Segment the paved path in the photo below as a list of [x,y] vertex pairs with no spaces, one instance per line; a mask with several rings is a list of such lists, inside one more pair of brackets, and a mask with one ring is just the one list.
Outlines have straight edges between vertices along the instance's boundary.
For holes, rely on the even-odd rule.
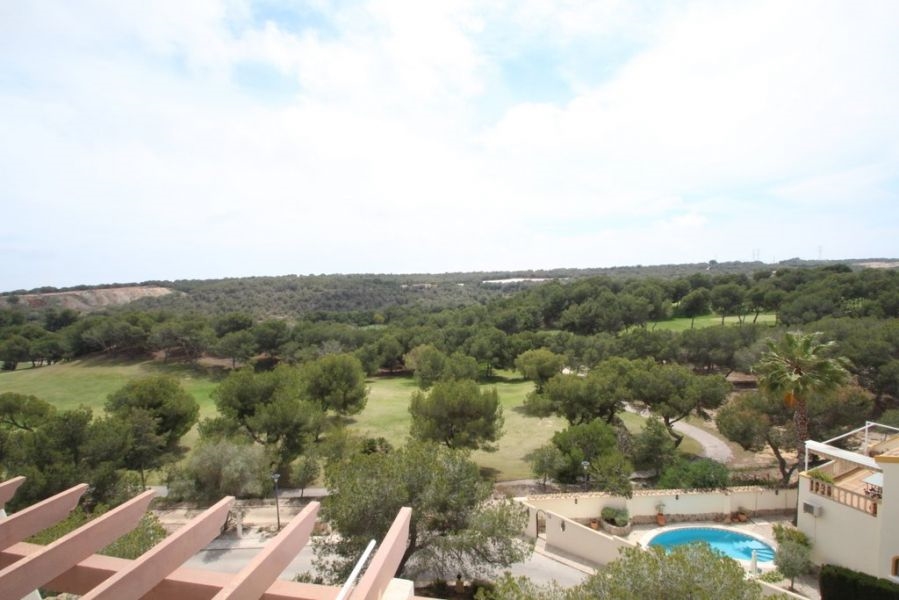
[[[730,462],[734,457],[732,451],[725,441],[719,437],[701,428],[689,424],[682,421],[679,421],[673,424],[673,429],[694,439],[703,447],[703,455],[718,462],[725,463]],[[641,410],[629,404],[625,404],[625,409],[630,412],[646,417],[652,414],[647,410]]]
[[[264,546],[275,535],[273,531],[261,532],[255,529],[238,539],[233,533],[220,536],[205,548],[183,564],[187,567],[234,573],[239,572]],[[592,570],[547,552],[542,547],[539,539],[534,553],[526,560],[512,565],[508,570],[515,576],[525,576],[537,583],[547,583],[554,581],[563,587],[572,587],[582,582]],[[292,580],[297,574],[313,571],[314,552],[311,543],[304,547],[280,575],[280,579]]]
[[703,455],[716,461],[723,463],[729,462],[734,458],[733,453],[727,443],[718,437],[701,428],[680,421],[673,424],[674,429],[696,440],[703,446]]

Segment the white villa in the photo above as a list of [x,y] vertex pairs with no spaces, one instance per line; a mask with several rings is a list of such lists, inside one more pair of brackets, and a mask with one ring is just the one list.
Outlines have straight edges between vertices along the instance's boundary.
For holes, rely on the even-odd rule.
[[[899,582],[899,440],[898,429],[867,421],[866,426],[825,442],[806,441],[806,471],[800,473],[797,526],[813,541],[812,558],[818,564],[833,564]],[[846,438],[860,440],[859,451],[844,450],[832,444]],[[827,459],[827,464],[808,470],[810,454]]]

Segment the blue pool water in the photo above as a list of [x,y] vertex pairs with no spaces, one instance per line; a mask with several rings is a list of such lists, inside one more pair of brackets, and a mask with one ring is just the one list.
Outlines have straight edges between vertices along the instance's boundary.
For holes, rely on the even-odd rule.
[[673,529],[654,536],[649,542],[649,546],[659,546],[669,549],[675,546],[698,542],[708,543],[713,549],[735,559],[749,561],[753,550],[757,550],[757,559],[759,563],[773,561],[775,552],[771,546],[755,538],[739,532],[724,529],[688,527],[686,528]]

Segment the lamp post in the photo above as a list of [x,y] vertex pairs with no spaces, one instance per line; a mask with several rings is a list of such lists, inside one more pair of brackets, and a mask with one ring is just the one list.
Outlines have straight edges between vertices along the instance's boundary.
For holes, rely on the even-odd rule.
[[278,482],[280,477],[280,473],[274,473],[270,476],[274,483],[275,506],[276,510],[276,518],[277,530],[280,531],[280,515],[279,511],[278,488]]
[[589,479],[588,469],[590,464],[589,461],[584,460],[581,464],[584,472],[584,491],[586,492],[588,489],[588,477]]

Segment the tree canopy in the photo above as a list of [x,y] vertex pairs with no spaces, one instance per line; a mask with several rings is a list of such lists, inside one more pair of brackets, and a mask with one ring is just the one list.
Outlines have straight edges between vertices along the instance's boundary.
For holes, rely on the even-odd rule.
[[365,373],[361,363],[356,357],[349,354],[335,354],[324,356],[303,366],[302,371],[302,385],[307,397],[318,403],[325,412],[329,410],[341,415],[359,414],[365,406],[368,394],[368,390],[365,384]]
[[807,402],[811,394],[830,391],[845,383],[848,379],[848,360],[842,357],[829,357],[824,354],[834,342],[820,342],[820,334],[803,334],[799,332],[786,332],[780,342],[770,341],[766,352],[755,367],[761,388],[771,395],[782,395],[786,405],[792,409],[796,435],[797,451],[801,454],[804,450],[804,442],[809,439],[809,422]]
[[340,538],[330,540],[318,549],[319,563],[334,579],[342,580],[371,538],[382,539],[401,506],[412,507],[409,542],[398,570],[409,578],[420,571],[445,578],[460,573],[467,577],[489,574],[495,569],[523,559],[531,549],[518,537],[526,517],[519,507],[508,502],[487,504],[492,485],[480,478],[478,467],[462,452],[439,445],[413,442],[401,449],[386,453],[356,454],[328,465],[324,478],[330,494],[323,502],[324,515],[340,533]]
[[412,396],[409,411],[412,417],[411,435],[414,439],[433,441],[444,444],[450,448],[490,449],[500,437],[503,423],[502,408],[495,388],[481,390],[476,382],[469,380],[448,380],[437,382],[428,394],[417,390]]

